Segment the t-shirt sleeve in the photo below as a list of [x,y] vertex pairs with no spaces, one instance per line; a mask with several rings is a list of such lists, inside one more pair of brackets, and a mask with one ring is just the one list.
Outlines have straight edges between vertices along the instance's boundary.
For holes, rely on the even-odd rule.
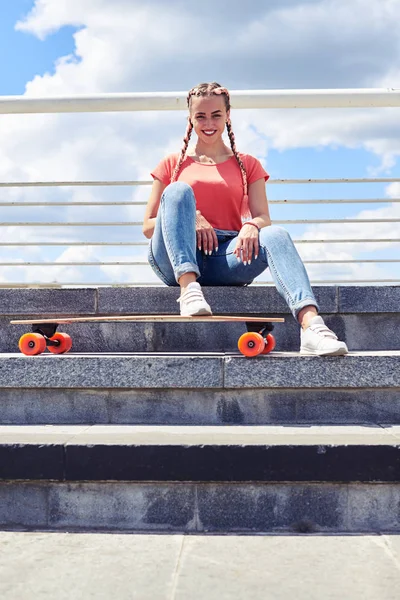
[[152,179],[157,179],[161,181],[168,186],[170,184],[173,171],[176,165],[177,157],[176,155],[168,155],[167,157],[163,158],[151,173]]
[[246,166],[248,185],[258,180],[263,178],[266,182],[269,178],[269,175],[264,168],[259,160],[252,156],[248,154],[245,166]]

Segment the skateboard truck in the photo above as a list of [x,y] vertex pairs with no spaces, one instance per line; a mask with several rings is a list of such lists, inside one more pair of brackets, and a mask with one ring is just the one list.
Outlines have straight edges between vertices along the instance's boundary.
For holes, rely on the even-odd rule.
[[60,341],[58,339],[52,340],[56,332],[58,324],[48,323],[41,324],[32,324],[32,333],[36,333],[41,335],[45,338],[47,347],[52,346],[57,347],[60,345]]
[[246,327],[248,332],[257,332],[264,337],[266,337],[268,333],[272,332],[274,328],[274,324],[267,322],[246,322]]

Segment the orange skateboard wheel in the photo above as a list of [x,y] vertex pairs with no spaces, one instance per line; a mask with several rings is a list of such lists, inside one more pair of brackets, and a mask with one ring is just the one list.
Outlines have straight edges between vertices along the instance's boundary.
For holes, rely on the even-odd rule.
[[265,346],[265,342],[263,336],[256,332],[247,332],[240,337],[238,341],[238,348],[241,353],[246,356],[251,357],[259,355],[264,350]]
[[70,336],[65,333],[57,332],[49,339],[52,341],[59,341],[59,346],[48,346],[49,351],[54,354],[60,354],[68,352],[72,347],[72,340]]
[[41,334],[37,333],[27,333],[22,335],[19,341],[19,348],[22,353],[26,355],[37,355],[43,353],[46,348],[46,340]]
[[273,335],[269,333],[264,339],[265,343],[264,349],[262,350],[261,354],[267,354],[272,351],[273,351],[276,345],[276,343],[275,339]]

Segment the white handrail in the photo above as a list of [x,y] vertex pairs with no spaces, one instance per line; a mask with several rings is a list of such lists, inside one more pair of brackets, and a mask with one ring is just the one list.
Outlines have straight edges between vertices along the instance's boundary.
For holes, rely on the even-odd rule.
[[[49,200],[48,202],[34,202],[30,201],[24,202],[0,202],[0,207],[20,207],[33,206],[37,207],[41,206],[54,207],[63,206],[67,207],[84,206],[100,207],[109,206],[146,206],[148,202],[125,201],[103,202],[64,201],[62,202]],[[378,199],[342,199],[320,200],[297,199],[287,200],[268,200],[269,205],[278,205],[327,204],[355,204],[359,203],[363,204],[367,203],[376,204],[400,203],[400,198],[382,198]]]
[[[171,92],[127,93],[65,96],[52,97],[0,96],[0,114],[45,113],[109,112],[138,111],[187,110],[187,91]],[[392,88],[366,88],[364,89],[309,89],[287,90],[234,90],[230,92],[232,109],[298,108],[349,108],[372,107],[400,107],[400,90]]]
[[[133,222],[127,221],[119,222],[115,221],[105,222],[37,222],[33,221],[25,222],[18,222],[8,221],[6,222],[0,222],[0,227],[16,226],[21,227],[71,227],[138,227],[143,225],[143,221],[137,221]],[[400,222],[400,218],[366,219],[356,219],[347,218],[343,219],[294,219],[292,220],[272,219],[272,224],[329,224],[362,223],[391,223]]]
[[67,187],[81,187],[88,186],[92,187],[99,186],[110,186],[114,187],[119,186],[150,186],[153,182],[149,180],[136,181],[138,180],[114,181],[110,180],[106,181],[93,180],[95,181],[52,181],[30,182],[0,182],[0,187]]
[[[100,186],[150,186],[154,182],[151,180],[110,180],[108,181],[95,180],[91,181],[64,181],[20,182],[0,182],[0,187],[74,187],[76,186],[81,187],[87,186],[91,187]],[[331,184],[354,183],[391,183],[400,181],[400,177],[386,177],[376,178],[325,178],[309,179],[305,178],[301,179],[268,179],[268,185],[297,184]]]
[[[60,242],[44,242],[40,241],[32,242],[14,242],[12,241],[0,242],[0,246],[32,247],[47,246],[79,246],[83,247],[98,246],[144,246],[148,247],[148,242],[134,242],[118,241],[110,242],[88,241],[78,242],[65,240]],[[342,243],[361,243],[365,244],[386,243],[396,243],[400,242],[400,238],[339,238],[331,239],[293,239],[294,244],[301,244]]]
[[[38,262],[30,262],[32,261],[22,262],[11,261],[5,262],[0,262],[0,266],[11,266],[15,267],[36,266],[87,266],[148,266],[148,261],[141,261],[76,261],[62,262],[58,261],[52,262],[46,262],[42,261]],[[400,259],[363,259],[361,260],[304,260],[303,264],[340,264],[389,263],[400,263]]]

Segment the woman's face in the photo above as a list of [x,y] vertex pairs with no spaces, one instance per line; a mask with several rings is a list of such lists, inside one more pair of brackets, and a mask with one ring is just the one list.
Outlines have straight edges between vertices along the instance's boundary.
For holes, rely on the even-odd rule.
[[212,95],[202,97],[192,96],[191,101],[190,116],[194,130],[200,140],[207,144],[211,144],[220,139],[224,131],[226,122],[230,112],[226,112],[224,97],[223,95]]

